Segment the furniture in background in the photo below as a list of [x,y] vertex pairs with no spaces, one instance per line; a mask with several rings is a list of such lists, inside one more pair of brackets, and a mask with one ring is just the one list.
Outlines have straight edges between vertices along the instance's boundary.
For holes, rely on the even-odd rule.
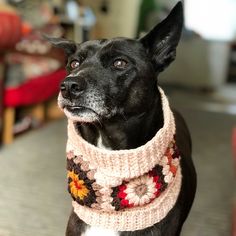
[[[9,52],[5,57],[6,68],[5,77],[5,81],[3,93],[3,103],[4,107],[3,118],[3,131],[2,140],[3,144],[8,144],[12,142],[14,137],[14,133],[18,133],[23,131],[28,128],[32,128],[32,126],[38,126],[44,122],[45,118],[52,117],[51,112],[48,108],[48,101],[57,96],[61,81],[65,78],[66,74],[64,67],[64,63],[65,59],[64,54],[61,50],[52,47],[50,43],[41,38],[41,34],[46,33],[53,36],[56,33],[62,33],[59,26],[48,26],[39,31],[35,31],[20,40],[16,45],[16,50]],[[29,108],[30,112],[28,116],[28,124],[23,125],[15,127],[16,119],[16,112],[18,108]],[[56,103],[54,101],[54,107],[56,107]]]
[[[64,79],[66,72],[63,68],[65,59],[63,52],[57,49],[53,49],[49,42],[45,42],[42,38],[42,34],[45,33],[54,37],[62,37],[63,30],[57,22],[49,22],[53,16],[48,3],[47,5],[44,0],[41,7],[40,2],[38,7],[33,7],[30,12],[27,6],[16,5],[13,8],[6,5],[2,14],[0,6],[1,21],[0,30],[0,50],[2,52],[2,65],[4,65],[4,73],[2,73],[2,85],[1,90],[2,94],[1,105],[2,118],[0,123],[1,125],[1,140],[3,144],[8,144],[12,142],[14,137],[15,123],[19,110],[25,110],[25,108],[30,108],[32,116],[36,118],[38,124],[43,123],[46,114],[51,112],[45,112],[46,107],[45,103],[47,102],[58,94],[60,82]],[[40,20],[38,16],[44,16]]]
[[45,121],[45,117],[50,117],[50,113],[47,112],[47,107],[46,103],[49,99],[58,94],[60,82],[65,78],[66,73],[64,69],[59,69],[54,72],[44,75],[33,78],[28,79],[28,81],[22,84],[15,88],[9,88],[4,90],[4,105],[3,128],[3,135],[2,139],[4,144],[10,144],[13,140],[14,136],[13,129],[15,122],[16,108],[19,107],[31,106],[31,115],[36,119],[39,124]]
[[[86,6],[80,6],[80,18],[64,22],[61,16],[63,12],[60,10],[58,16],[55,12],[53,1],[46,0],[38,1],[25,0],[23,1],[13,1],[9,2],[15,7],[20,16],[19,20],[30,23],[30,31],[26,26],[23,31],[27,31],[27,34],[21,35],[19,39],[14,43],[15,47],[8,51],[4,56],[5,71],[4,76],[3,100],[3,123],[2,121],[3,131],[1,137],[3,144],[8,144],[13,141],[14,135],[26,130],[27,126],[29,125],[34,127],[44,122],[46,118],[59,118],[62,114],[57,107],[56,98],[59,91],[59,86],[61,82],[66,76],[66,72],[64,68],[65,60],[64,53],[58,49],[53,48],[49,43],[42,39],[42,34],[50,35],[52,37],[64,37],[69,38],[68,27],[65,27],[65,23],[73,24],[74,36],[72,39],[77,39],[81,42],[84,38],[84,32],[87,32],[90,28],[95,23],[95,19],[91,20],[92,11],[90,9],[90,17],[86,18],[88,10]],[[65,9],[64,4],[61,4],[60,8]],[[18,116],[23,112],[23,118]],[[18,27],[14,32],[14,33],[19,31]],[[25,109],[27,111],[25,117]],[[29,113],[29,119],[23,119],[28,118]]]
[[3,55],[0,54],[0,134],[2,133],[3,123],[3,118],[2,120],[3,116],[3,86],[4,70],[4,64]]
[[0,3],[0,17],[1,21],[0,28],[0,133],[2,133],[3,125],[3,96],[4,78],[5,66],[5,62],[4,58],[7,52],[13,48],[15,44],[19,41],[22,35],[25,31],[24,30],[24,26],[20,18],[15,9],[6,4],[2,3]]

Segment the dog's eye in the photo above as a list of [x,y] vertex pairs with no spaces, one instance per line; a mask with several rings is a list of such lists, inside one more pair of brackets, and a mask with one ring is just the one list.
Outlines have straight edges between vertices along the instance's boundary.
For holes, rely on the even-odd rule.
[[78,60],[74,60],[70,62],[70,67],[73,69],[77,68],[81,65],[80,64]]
[[118,69],[123,69],[127,66],[128,62],[122,59],[118,59],[113,62],[113,66]]

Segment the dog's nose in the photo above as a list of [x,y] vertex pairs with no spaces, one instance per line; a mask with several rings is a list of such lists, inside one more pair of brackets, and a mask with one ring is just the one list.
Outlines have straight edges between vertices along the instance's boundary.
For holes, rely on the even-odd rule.
[[61,93],[64,98],[68,98],[72,99],[77,97],[83,92],[86,87],[86,83],[84,79],[82,78],[77,79],[79,78],[74,79],[72,78],[67,78],[61,83],[60,87]]

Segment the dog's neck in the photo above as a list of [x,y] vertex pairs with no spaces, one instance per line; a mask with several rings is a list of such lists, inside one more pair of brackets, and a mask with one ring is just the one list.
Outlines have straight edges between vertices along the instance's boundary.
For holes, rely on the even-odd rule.
[[87,141],[96,146],[114,150],[130,149],[139,147],[149,141],[157,132],[163,125],[163,120],[162,107],[159,92],[156,97],[154,97],[152,102],[149,107],[146,111],[139,114],[131,115],[126,114],[114,117],[101,123],[95,124],[78,124],[78,128],[83,138]]

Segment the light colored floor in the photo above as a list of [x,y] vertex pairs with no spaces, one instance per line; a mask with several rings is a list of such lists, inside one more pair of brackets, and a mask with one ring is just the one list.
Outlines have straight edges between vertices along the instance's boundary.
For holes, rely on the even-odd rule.
[[[0,151],[0,236],[57,236],[64,235],[67,220],[70,210],[70,198],[66,190],[65,154],[66,132],[66,120],[60,120],[46,125],[39,130],[30,132],[23,136],[18,138],[13,144],[5,148]],[[191,96],[191,94],[181,94],[171,91],[170,96],[171,100],[184,116],[188,124],[192,134],[193,144],[193,156],[198,175],[198,186],[196,198],[191,213],[186,222],[181,236],[230,236],[231,224],[231,214],[235,185],[231,149],[231,131],[233,126],[236,126],[236,119],[235,115],[229,114],[225,114],[220,111],[208,112],[198,101],[197,96]],[[195,101],[195,105],[191,105]]]
[[68,195],[66,191],[65,164],[65,155],[66,123],[64,120],[52,123],[43,127],[39,130],[31,132],[19,138],[12,145],[5,148],[0,152],[0,164],[1,168],[0,175],[0,236],[54,236],[64,235],[66,225],[66,221],[68,217],[71,203]]

